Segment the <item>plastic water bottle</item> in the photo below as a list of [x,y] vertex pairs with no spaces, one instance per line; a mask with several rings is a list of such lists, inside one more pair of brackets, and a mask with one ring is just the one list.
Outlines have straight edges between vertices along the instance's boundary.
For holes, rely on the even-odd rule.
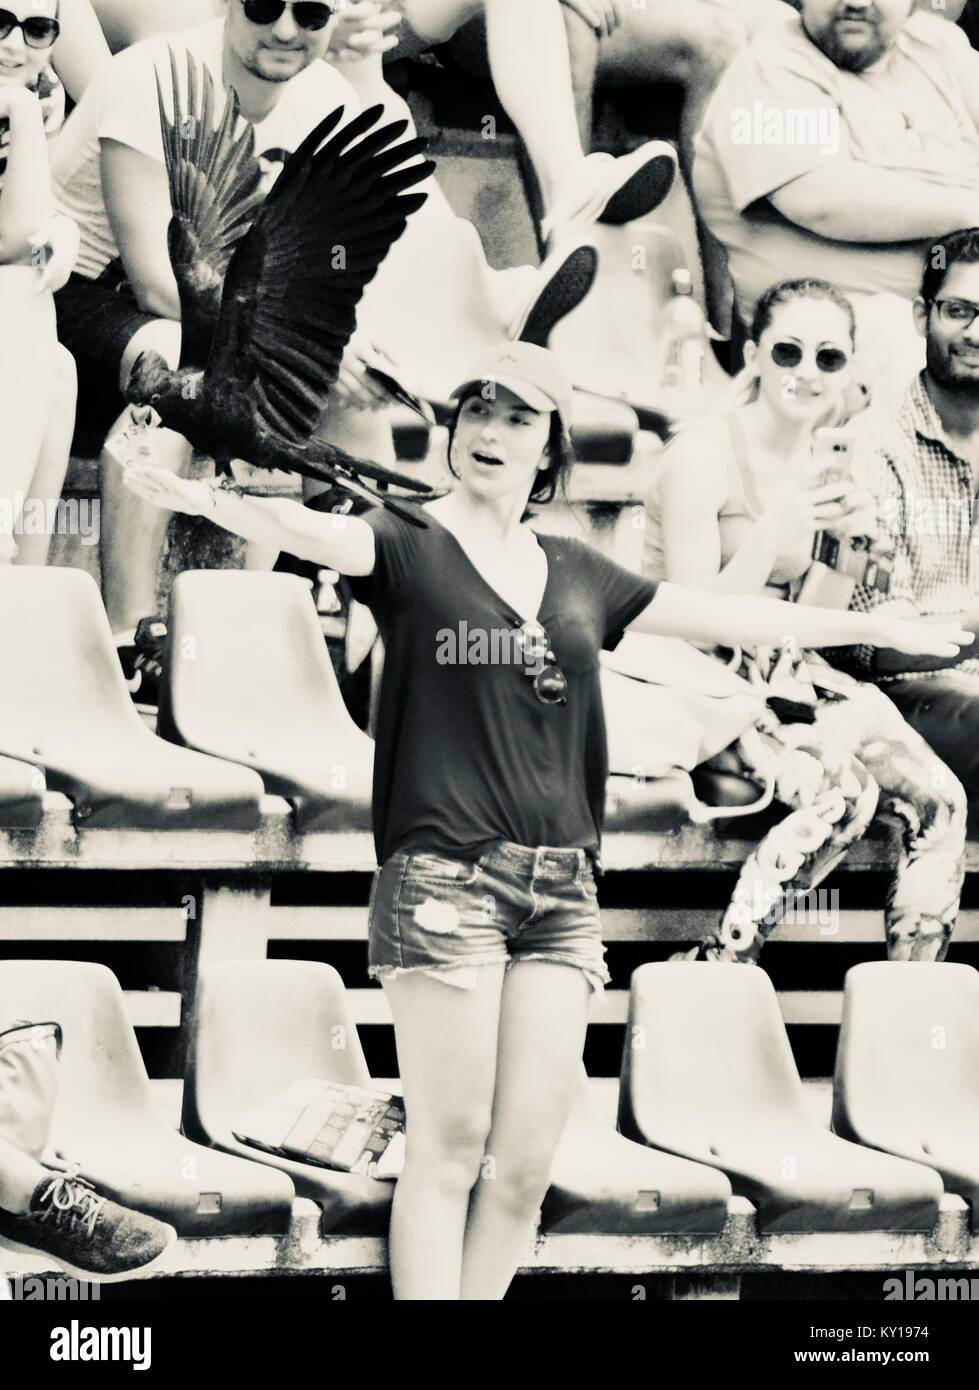
[[671,298],[666,311],[666,346],[664,362],[664,383],[666,387],[684,390],[696,390],[702,386],[707,334],[704,315],[693,295],[692,277],[687,269],[675,269],[672,274]]

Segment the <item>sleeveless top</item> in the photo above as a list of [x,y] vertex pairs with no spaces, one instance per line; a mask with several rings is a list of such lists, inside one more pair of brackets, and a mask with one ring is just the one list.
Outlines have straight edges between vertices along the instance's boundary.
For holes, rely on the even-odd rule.
[[[702,429],[706,446],[726,448],[727,496],[718,515],[722,567],[728,563],[744,542],[748,532],[765,510],[751,471],[748,445],[741,426],[733,414],[711,419],[709,429]],[[662,489],[666,451],[654,470],[646,507],[643,561],[643,574],[657,580],[667,579],[662,516]],[[794,544],[778,553],[766,588],[774,597],[793,598],[812,563],[811,547]]]

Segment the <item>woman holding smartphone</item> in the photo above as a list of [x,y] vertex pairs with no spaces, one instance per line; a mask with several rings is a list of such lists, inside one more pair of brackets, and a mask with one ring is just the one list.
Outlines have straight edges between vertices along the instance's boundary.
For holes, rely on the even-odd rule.
[[753,646],[792,632],[806,645],[865,642],[916,651],[954,652],[966,635],[893,618],[794,607],[766,597],[714,594],[642,579],[580,540],[538,534],[525,522],[529,502],[545,503],[563,483],[572,459],[568,433],[571,387],[557,359],[543,348],[511,342],[487,355],[460,384],[448,453],[457,488],[419,507],[422,529],[380,509],[363,518],[320,513],[287,500],[238,497],[141,461],[127,467],[124,480],[139,495],[168,508],[206,516],[228,529],[351,577],[356,596],[371,606],[385,645],[374,776],[374,834],[379,865],[370,898],[369,965],[391,1002],[407,1116],[407,1159],[395,1193],[389,1248],[397,1299],[501,1299],[525,1256],[579,1075],[591,992],[607,982],[594,876],[603,819],[607,762],[598,657],[630,628],[714,643],[731,637]]
[[[778,282],[761,297],[754,317],[740,399],[726,412],[697,421],[671,442],[653,476],[647,500],[644,572],[650,577],[699,586],[724,595],[772,593],[804,603],[834,602],[824,586],[838,584],[841,577],[813,564],[814,537],[821,532],[844,541],[861,534],[874,514],[847,464],[843,431],[819,429],[846,416],[854,341],[854,313],[844,295],[823,280]],[[902,847],[885,903],[888,955],[897,960],[943,960],[958,907],[964,871],[967,800],[959,782],[878,688],[858,682],[818,658],[784,650],[745,653],[744,672],[777,696],[750,747],[765,758],[746,768],[774,780],[777,798],[793,810],[749,856],[717,933],[689,953],[692,958],[756,962],[765,939],[798,893],[817,886],[867,828],[878,804],[902,822]]]

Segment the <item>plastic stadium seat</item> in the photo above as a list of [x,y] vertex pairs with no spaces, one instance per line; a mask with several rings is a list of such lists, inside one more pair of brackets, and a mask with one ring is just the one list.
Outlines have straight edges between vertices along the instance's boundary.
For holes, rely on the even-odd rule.
[[599,1114],[584,1071],[574,1109],[555,1156],[551,1185],[542,1207],[542,1228],[545,1232],[638,1234],[659,1233],[717,1233],[725,1225],[732,1188],[727,1177],[716,1169],[649,1149],[622,1136]]
[[263,1166],[216,1153],[185,1138],[168,1126],[156,1107],[118,980],[105,966],[85,962],[20,960],[0,962],[0,1017],[59,1021],[63,1032],[59,1087],[52,1131],[52,1148],[66,1160],[78,1163],[81,1175],[93,1182],[102,1193],[169,1222],[184,1236],[246,1235],[284,1231],[288,1226],[295,1189],[287,1177]]
[[932,1167],[940,1173],[946,1188],[970,1203],[972,1229],[979,1232],[979,973],[968,965],[942,963],[876,962],[856,966],[847,972],[834,1087],[833,1126],[837,1134]]
[[576,392],[573,399],[572,440],[577,456],[590,463],[626,464],[631,460],[639,425],[637,414],[626,402],[605,399],[588,393]]
[[619,1129],[631,1138],[720,1168],[730,1176],[735,1192],[755,1202],[762,1232],[885,1230],[932,1230],[943,1191],[938,1175],[928,1168],[846,1142],[811,1120],[771,980],[760,968],[728,963],[667,962],[642,966],[634,973],[620,1094]]
[[331,967],[314,961],[216,961],[201,971],[184,1088],[183,1127],[186,1134],[233,1154],[260,1160],[288,1174],[300,1195],[312,1198],[323,1207],[323,1231],[380,1234],[387,1231],[393,1183],[282,1158],[242,1144],[232,1133],[233,1121],[245,1111],[297,1081],[316,1078],[363,1086],[371,1083],[340,975]]
[[219,829],[252,829],[257,823],[263,790],[259,777],[240,768],[176,748],[153,735],[141,719],[127,691],[97,585],[83,570],[52,567],[7,567],[0,572],[0,650],[17,655],[0,663],[0,754],[40,765],[45,770],[48,788],[66,793],[75,802],[75,820],[87,827]]
[[294,802],[298,830],[369,830],[374,742],[355,725],[343,702],[307,582],[290,574],[225,571],[192,571],[179,575],[174,584],[167,659],[160,704],[159,732],[166,738],[258,770],[268,790]]
[[32,829],[38,825],[42,816],[45,781],[40,769],[11,759],[0,757],[0,829]]
[[392,411],[391,425],[396,455],[399,462],[421,462],[426,456],[430,447],[431,433],[430,425],[414,411],[407,407],[397,406]]

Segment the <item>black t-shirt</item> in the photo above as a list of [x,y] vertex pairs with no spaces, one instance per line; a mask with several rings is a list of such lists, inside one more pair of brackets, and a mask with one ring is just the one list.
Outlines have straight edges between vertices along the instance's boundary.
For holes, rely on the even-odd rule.
[[371,607],[386,649],[379,705],[373,791],[373,825],[378,862],[411,847],[442,850],[473,858],[503,839],[530,846],[599,848],[608,766],[598,660],[600,648],[614,648],[626,627],[651,600],[658,586],[613,562],[582,540],[544,535],[539,537],[548,561],[548,576],[539,616],[568,685],[566,705],[546,705],[539,700],[511,635],[523,620],[483,579],[451,532],[432,517],[423,531],[380,509],[365,516],[375,534],[376,562],[373,575],[351,580],[353,596]]

